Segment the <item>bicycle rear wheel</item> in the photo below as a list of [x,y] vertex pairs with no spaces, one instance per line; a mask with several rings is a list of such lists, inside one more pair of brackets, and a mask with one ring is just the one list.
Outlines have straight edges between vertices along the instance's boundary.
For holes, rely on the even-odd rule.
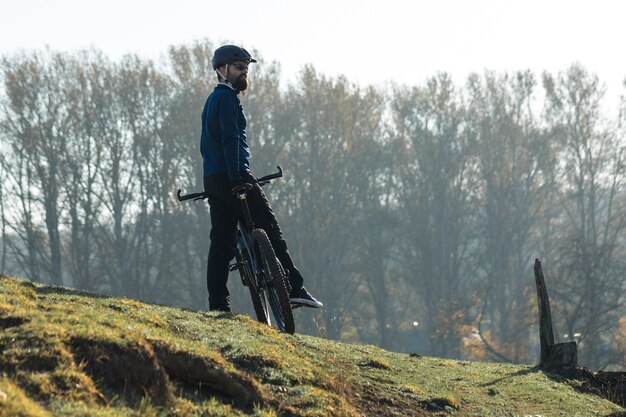
[[278,260],[268,237],[264,230],[260,229],[254,229],[252,235],[253,245],[259,266],[264,274],[265,284],[265,288],[259,288],[259,292],[262,302],[271,309],[276,325],[280,330],[290,334],[295,333],[295,327],[294,320],[284,275],[283,270]]
[[265,324],[269,324],[268,318],[269,316],[269,311],[264,306],[261,299],[261,296],[258,289],[256,280],[254,280],[251,271],[250,257],[247,251],[243,251],[241,252],[237,252],[236,259],[239,266],[238,270],[244,285],[248,287],[251,297],[253,305],[258,321]]

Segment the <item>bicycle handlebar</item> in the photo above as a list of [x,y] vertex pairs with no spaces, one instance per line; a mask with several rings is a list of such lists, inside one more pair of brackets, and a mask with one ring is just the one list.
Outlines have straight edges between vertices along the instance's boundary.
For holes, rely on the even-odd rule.
[[[176,194],[179,202],[182,202],[188,200],[199,200],[208,198],[208,194],[204,192],[194,193],[183,195],[181,195],[182,191],[181,189],[178,189]],[[263,186],[275,179],[279,178],[283,176],[283,172],[281,167],[277,165],[278,172],[273,174],[268,175],[257,179],[258,185]]]
[[260,186],[262,186],[270,182],[271,180],[279,178],[283,176],[283,172],[281,167],[277,166],[278,171],[277,173],[268,175],[257,179],[258,182]]

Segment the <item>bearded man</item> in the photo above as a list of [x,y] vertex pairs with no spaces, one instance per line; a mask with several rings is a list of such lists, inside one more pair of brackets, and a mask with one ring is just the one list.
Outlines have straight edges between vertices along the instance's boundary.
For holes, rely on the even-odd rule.
[[251,63],[257,62],[245,49],[234,45],[223,45],[215,51],[212,61],[212,65],[217,74],[218,83],[206,101],[202,115],[201,152],[203,158],[204,188],[208,196],[212,226],[210,236],[211,241],[208,259],[207,280],[210,310],[230,311],[230,295],[227,287],[228,267],[236,252],[237,220],[242,216],[240,203],[235,195],[239,192],[246,192],[251,215],[254,225],[266,231],[277,257],[286,271],[291,287],[290,300],[292,305],[319,308],[324,306],[305,289],[302,275],[293,262],[280,228],[267,198],[250,170],[250,151],[246,134],[246,118],[238,95],[248,88],[248,70]]

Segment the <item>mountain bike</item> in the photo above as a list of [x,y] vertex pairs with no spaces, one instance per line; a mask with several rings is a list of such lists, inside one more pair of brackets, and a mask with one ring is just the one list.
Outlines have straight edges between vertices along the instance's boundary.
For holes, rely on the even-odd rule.
[[[265,231],[260,228],[255,228],[250,213],[247,201],[246,191],[236,194],[242,206],[243,218],[238,219],[237,234],[237,249],[235,257],[235,263],[229,266],[230,271],[238,270],[243,284],[249,289],[253,305],[258,321],[276,327],[281,331],[291,334],[295,333],[295,325],[289,295],[291,289],[285,271],[276,256],[270,241]],[[180,203],[187,200],[202,200],[210,197],[205,192],[182,195],[180,188],[177,192],[177,198]],[[258,185],[263,186],[275,179],[283,176],[282,169],[277,165],[278,172],[257,179]],[[274,320],[270,317],[270,311]]]

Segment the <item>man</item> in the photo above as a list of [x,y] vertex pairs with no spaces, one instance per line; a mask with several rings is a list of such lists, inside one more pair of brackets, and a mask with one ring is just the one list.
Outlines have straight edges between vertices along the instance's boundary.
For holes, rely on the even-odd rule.
[[202,115],[201,152],[203,157],[204,185],[205,192],[209,195],[209,203],[212,227],[210,235],[211,242],[208,260],[207,280],[210,310],[230,311],[230,296],[227,288],[228,266],[236,251],[236,234],[237,218],[241,216],[241,205],[234,195],[238,192],[245,191],[254,225],[265,230],[273,246],[278,259],[287,271],[292,290],[290,296],[291,304],[319,308],[324,306],[318,301],[304,288],[302,275],[293,263],[275,216],[264,193],[249,169],[250,152],[245,131],[247,122],[238,95],[248,88],[248,65],[257,61],[244,49],[233,45],[225,45],[215,51],[212,61],[212,65],[217,74],[218,82],[205,104]]

